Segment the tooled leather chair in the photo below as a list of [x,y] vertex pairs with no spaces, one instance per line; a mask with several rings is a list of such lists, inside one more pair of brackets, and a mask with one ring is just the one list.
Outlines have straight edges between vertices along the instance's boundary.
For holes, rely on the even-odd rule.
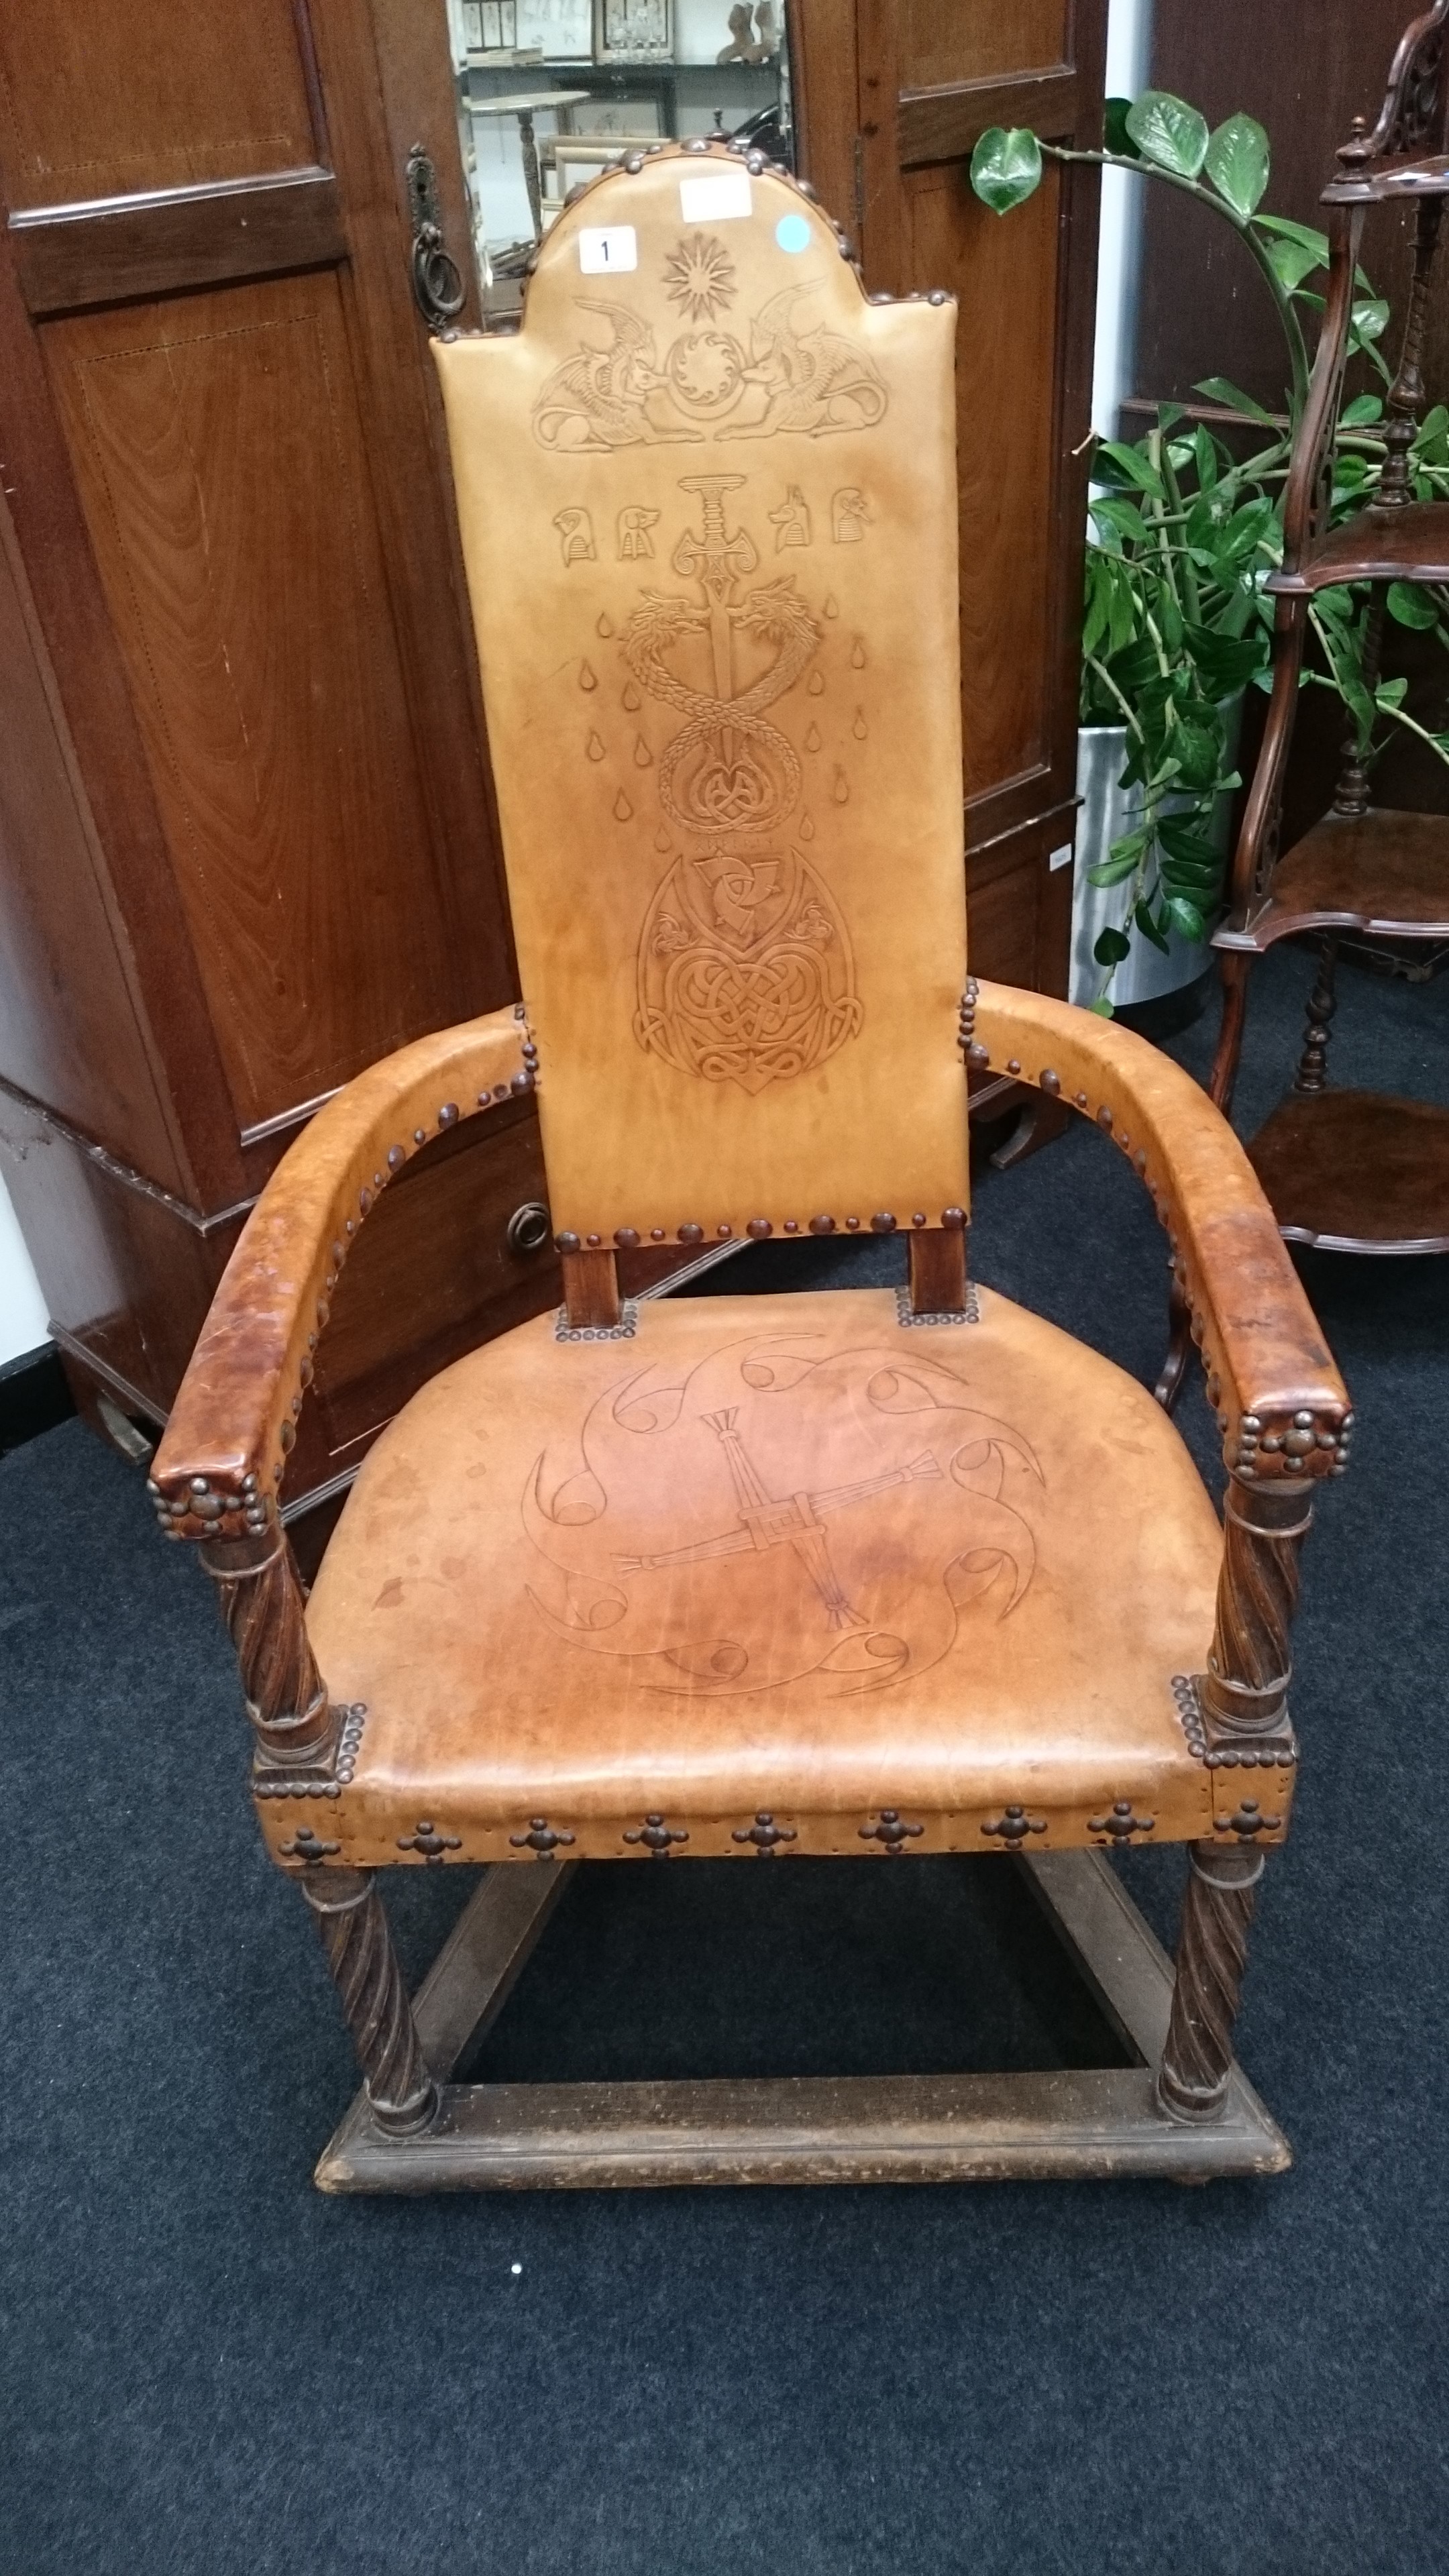
[[[340,2188],[1271,2170],[1288,2150],[1230,2053],[1246,1935],[1266,1848],[1284,1837],[1295,1778],[1286,1642],[1314,1486],[1345,1461],[1347,1400],[1243,1152],[1192,1080],[1131,1035],[1041,996],[966,981],[950,299],[867,300],[831,223],[761,158],[699,144],[644,153],[582,193],[543,245],[520,333],[438,344],[526,1005],[420,1041],[365,1073],[317,1116],[267,1188],[227,1272],[155,1465],[158,1516],[216,1577],[247,1690],[261,1833],[315,1914],[366,2078],[317,2175]],[[1137,2062],[1038,2075],[518,2087],[450,2084],[578,1863],[890,1861],[940,1853],[1018,1855]],[[536,1088],[566,1303],[451,1367],[409,1403],[367,1457],[306,1604],[278,1515],[278,1489],[338,1277],[379,1193],[439,1131]],[[1230,1474],[1223,1527],[1166,1414],[1116,1367],[967,1277],[966,1058],[1037,1086],[1098,1124],[1150,1189],[1196,1318]],[[621,1304],[614,1248],[851,1234],[905,1237],[907,1286]],[[419,1994],[405,1993],[373,1873],[495,1863]],[[1104,1855],[1142,1841],[1190,1846],[1176,1981]]]

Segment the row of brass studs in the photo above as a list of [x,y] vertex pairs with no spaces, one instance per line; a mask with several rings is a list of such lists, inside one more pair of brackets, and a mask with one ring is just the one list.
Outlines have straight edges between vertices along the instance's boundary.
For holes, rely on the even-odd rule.
[[[822,1238],[843,1230],[850,1235],[866,1230],[882,1236],[893,1234],[904,1221],[883,1210],[866,1221],[853,1214],[840,1220],[830,1214],[816,1214],[803,1225],[794,1217],[784,1219],[779,1230],[787,1237],[799,1237],[803,1232]],[[668,1239],[668,1229],[656,1226],[646,1232],[624,1225],[613,1232],[612,1244],[629,1252],[647,1243],[662,1244]],[[555,1246],[562,1254],[604,1248],[604,1237],[595,1231],[583,1236],[569,1229],[555,1234]],[[707,1229],[695,1221],[685,1221],[674,1230],[676,1240],[687,1248],[704,1243]],[[772,1221],[764,1217],[750,1218],[743,1230],[745,1237],[758,1242],[770,1238],[776,1230]],[[963,1208],[947,1208],[937,1221],[944,1231],[963,1231],[967,1221]],[[713,1239],[724,1243],[736,1239],[736,1229],[728,1222],[715,1226]],[[907,1221],[913,1230],[923,1230],[933,1222],[925,1211],[915,1211]]]
[[[163,1534],[178,1538],[230,1535],[217,1525],[230,1515],[241,1514],[245,1535],[264,1534],[275,1506],[272,1498],[260,1492],[258,1476],[252,1471],[234,1491],[218,1491],[201,1475],[190,1480],[184,1504],[171,1503],[153,1478],[146,1487]],[[345,1218],[341,1234],[332,1242],[321,1293],[315,1299],[315,1329],[310,1330],[298,1373],[300,1384],[276,1433],[283,1456],[272,1465],[272,1483],[281,1485],[286,1457],[293,1447],[306,1389],[312,1379],[319,1336],[330,1318],[330,1300],[361,1222],[370,1212],[376,1197],[408,1160],[409,1146],[396,1143],[387,1150],[385,1162],[357,1192],[358,1215]],[[534,1091],[538,1057],[527,1035],[520,1046],[525,1067],[508,1081],[477,1094],[477,1107],[481,1112]],[[436,1132],[446,1133],[462,1115],[456,1102],[446,1101],[437,1109]],[[431,1141],[430,1130],[418,1125],[412,1132],[411,1150],[416,1151]],[[516,1005],[515,1017],[523,1019],[523,1005]]]

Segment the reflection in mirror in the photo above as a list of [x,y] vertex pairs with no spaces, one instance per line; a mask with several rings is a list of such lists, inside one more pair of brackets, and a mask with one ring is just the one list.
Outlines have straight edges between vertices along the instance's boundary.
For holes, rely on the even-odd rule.
[[788,169],[794,166],[784,0],[586,0],[446,0],[463,162],[469,188],[480,299],[487,324],[505,324],[520,311],[526,263],[573,189],[652,140],[716,134],[744,138]]

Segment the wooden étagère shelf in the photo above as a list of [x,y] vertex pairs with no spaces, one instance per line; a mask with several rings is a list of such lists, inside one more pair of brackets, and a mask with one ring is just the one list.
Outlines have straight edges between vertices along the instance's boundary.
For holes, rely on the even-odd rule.
[[[1272,704],[1235,858],[1230,909],[1214,943],[1224,954],[1224,1018],[1209,1088],[1220,1107],[1229,1107],[1241,1050],[1250,962],[1283,938],[1317,933],[1320,955],[1293,1087],[1247,1148],[1284,1235],[1306,1245],[1375,1255],[1449,1252],[1449,1107],[1371,1092],[1329,1089],[1327,1067],[1340,936],[1442,945],[1449,937],[1449,818],[1374,806],[1356,732],[1347,745],[1332,807],[1280,860],[1277,842],[1310,613],[1315,597],[1334,585],[1449,584],[1449,502],[1418,497],[1409,462],[1425,395],[1421,368],[1429,293],[1449,182],[1449,0],[1438,1],[1406,31],[1395,58],[1383,111],[1371,134],[1359,119],[1324,197],[1330,232],[1330,284],[1312,380],[1294,443],[1284,504],[1284,565],[1265,585],[1276,604]],[[1328,523],[1327,494],[1348,353],[1360,240],[1367,205],[1395,197],[1416,204],[1414,262],[1402,354],[1385,406],[1383,464],[1374,503],[1337,526]],[[1369,693],[1379,684],[1384,603],[1373,597],[1362,656]]]

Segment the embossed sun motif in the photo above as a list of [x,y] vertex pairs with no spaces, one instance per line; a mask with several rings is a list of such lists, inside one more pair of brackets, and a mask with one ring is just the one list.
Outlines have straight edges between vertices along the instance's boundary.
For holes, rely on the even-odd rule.
[[736,271],[724,247],[716,238],[696,232],[679,243],[664,261],[664,275],[668,299],[683,310],[692,321],[712,320],[718,312],[728,309],[736,294]]
[[576,1441],[542,1454],[523,1497],[523,1518],[539,1569],[528,1598],[555,1633],[585,1651],[631,1659],[641,1686],[714,1696],[779,1687],[817,1673],[837,1693],[892,1685],[937,1663],[953,1646],[963,1619],[1002,1619],[1015,1610],[1033,1579],[1036,1549],[1027,1510],[1045,1481],[1032,1448],[1009,1424],[976,1408],[965,1373],[942,1362],[869,1344],[820,1355],[817,1333],[744,1337],[677,1377],[658,1367],[621,1380],[595,1402]]

